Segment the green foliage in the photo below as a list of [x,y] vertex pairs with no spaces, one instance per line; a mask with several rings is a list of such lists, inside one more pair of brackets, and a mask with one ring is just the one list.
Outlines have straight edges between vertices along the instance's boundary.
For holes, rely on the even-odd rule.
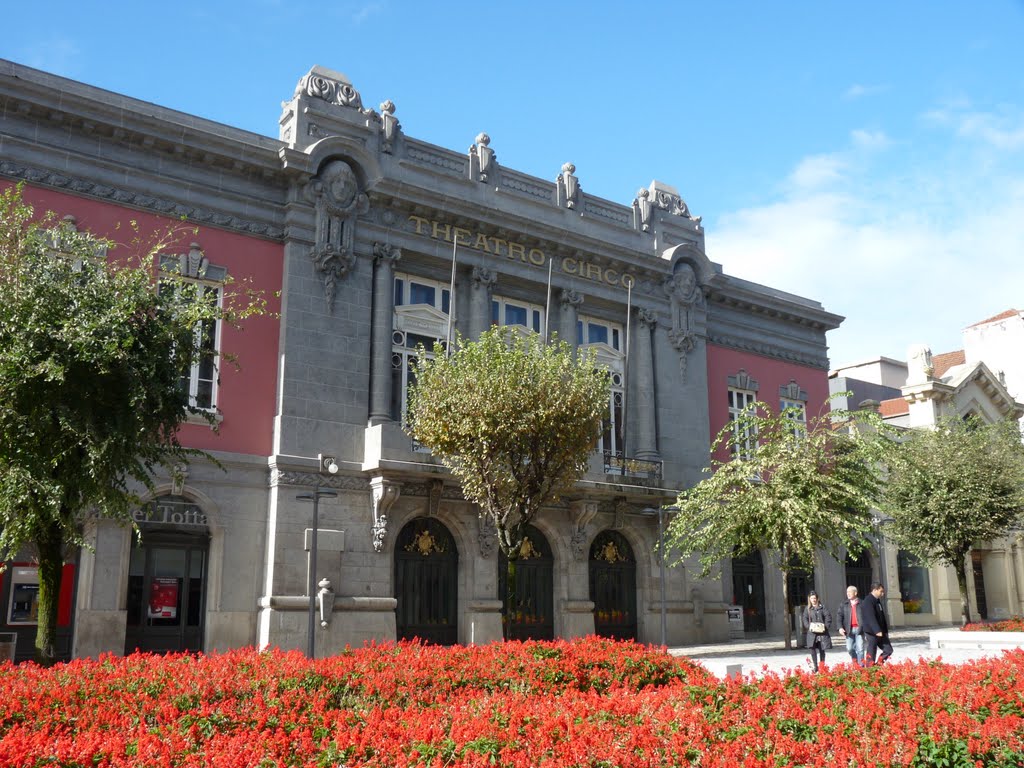
[[522,335],[507,327],[494,327],[474,342],[459,340],[456,351],[448,357],[440,345],[435,346],[433,360],[421,353],[409,403],[409,434],[431,450],[459,480],[466,498],[478,504],[497,529],[499,545],[510,561],[518,557],[525,529],[543,505],[552,502],[584,474],[608,407],[609,387],[607,372],[598,369],[591,355],[577,354],[562,340],[546,344],[536,335]]
[[[794,566],[813,568],[815,551],[823,551],[839,559],[847,550],[857,554],[867,546],[872,524],[871,509],[881,495],[883,462],[892,446],[876,413],[835,411],[798,427],[792,408],[775,413],[768,404],[756,402],[722,430],[714,439],[712,465],[705,470],[710,476],[679,495],[678,511],[668,527],[667,540],[684,558],[698,553],[702,575],[709,575],[719,562],[764,548],[780,553],[783,595],[786,591],[788,570]],[[718,457],[744,454],[749,436],[756,436],[756,447],[742,460],[724,460]],[[786,642],[788,647],[790,622],[786,621]]]
[[101,515],[130,523],[138,489],[152,487],[151,475],[158,465],[173,466],[196,454],[179,443],[176,429],[193,411],[180,384],[181,375],[201,356],[216,354],[194,330],[198,323],[219,320],[232,321],[261,310],[260,301],[226,302],[226,310],[203,298],[202,289],[172,274],[161,274],[158,291],[153,268],[155,254],[169,244],[161,241],[145,256],[118,261],[105,257],[108,244],[54,221],[49,215],[37,221],[17,188],[0,194],[0,404],[0,559],[8,558],[26,545],[34,545],[40,561],[40,634],[52,631],[62,550],[83,545],[82,524],[87,515]]
[[890,533],[899,544],[927,564],[943,564],[957,569],[965,620],[969,620],[965,558],[973,544],[1003,535],[1024,518],[1024,446],[1017,421],[983,424],[974,418],[962,419],[943,420],[934,430],[915,430],[910,432],[891,461],[884,508],[892,517]]

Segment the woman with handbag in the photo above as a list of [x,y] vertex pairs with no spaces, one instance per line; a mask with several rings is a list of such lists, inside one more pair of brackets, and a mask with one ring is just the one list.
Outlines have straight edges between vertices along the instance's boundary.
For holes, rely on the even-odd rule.
[[832,647],[830,632],[832,628],[832,617],[830,611],[819,601],[816,591],[811,591],[808,595],[808,603],[802,615],[802,626],[806,634],[806,646],[810,651],[813,670],[817,672],[819,668],[819,662],[824,665],[825,651]]

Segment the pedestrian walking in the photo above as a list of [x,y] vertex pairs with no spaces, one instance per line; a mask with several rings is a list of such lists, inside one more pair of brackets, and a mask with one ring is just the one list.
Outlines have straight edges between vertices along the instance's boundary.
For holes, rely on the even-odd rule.
[[802,625],[806,635],[806,645],[810,650],[813,669],[816,673],[819,669],[819,663],[824,664],[826,650],[832,648],[832,643],[830,634],[832,627],[832,615],[824,605],[820,603],[816,592],[812,590],[808,595],[808,603],[802,614]]
[[871,591],[858,606],[858,619],[864,635],[865,647],[865,664],[883,663],[892,655],[893,649],[889,637],[889,627],[882,600],[885,594],[885,588],[879,581],[871,584]]
[[845,638],[847,651],[854,663],[863,664],[865,653],[864,637],[857,613],[857,607],[860,602],[857,586],[849,585],[846,591],[847,599],[838,607],[836,619],[839,634]]

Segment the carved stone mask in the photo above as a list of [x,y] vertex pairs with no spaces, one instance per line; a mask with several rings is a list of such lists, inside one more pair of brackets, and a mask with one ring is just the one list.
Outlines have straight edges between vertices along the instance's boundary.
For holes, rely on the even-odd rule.
[[352,204],[358,191],[358,184],[354,173],[348,164],[339,160],[329,162],[320,175],[332,203],[341,208],[347,208]]

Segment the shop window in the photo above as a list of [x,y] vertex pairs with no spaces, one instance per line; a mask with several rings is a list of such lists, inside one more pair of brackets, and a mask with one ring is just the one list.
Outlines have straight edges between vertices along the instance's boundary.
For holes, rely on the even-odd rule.
[[912,553],[900,549],[897,560],[899,584],[905,614],[913,614],[932,613],[932,609],[930,593],[929,570]]

